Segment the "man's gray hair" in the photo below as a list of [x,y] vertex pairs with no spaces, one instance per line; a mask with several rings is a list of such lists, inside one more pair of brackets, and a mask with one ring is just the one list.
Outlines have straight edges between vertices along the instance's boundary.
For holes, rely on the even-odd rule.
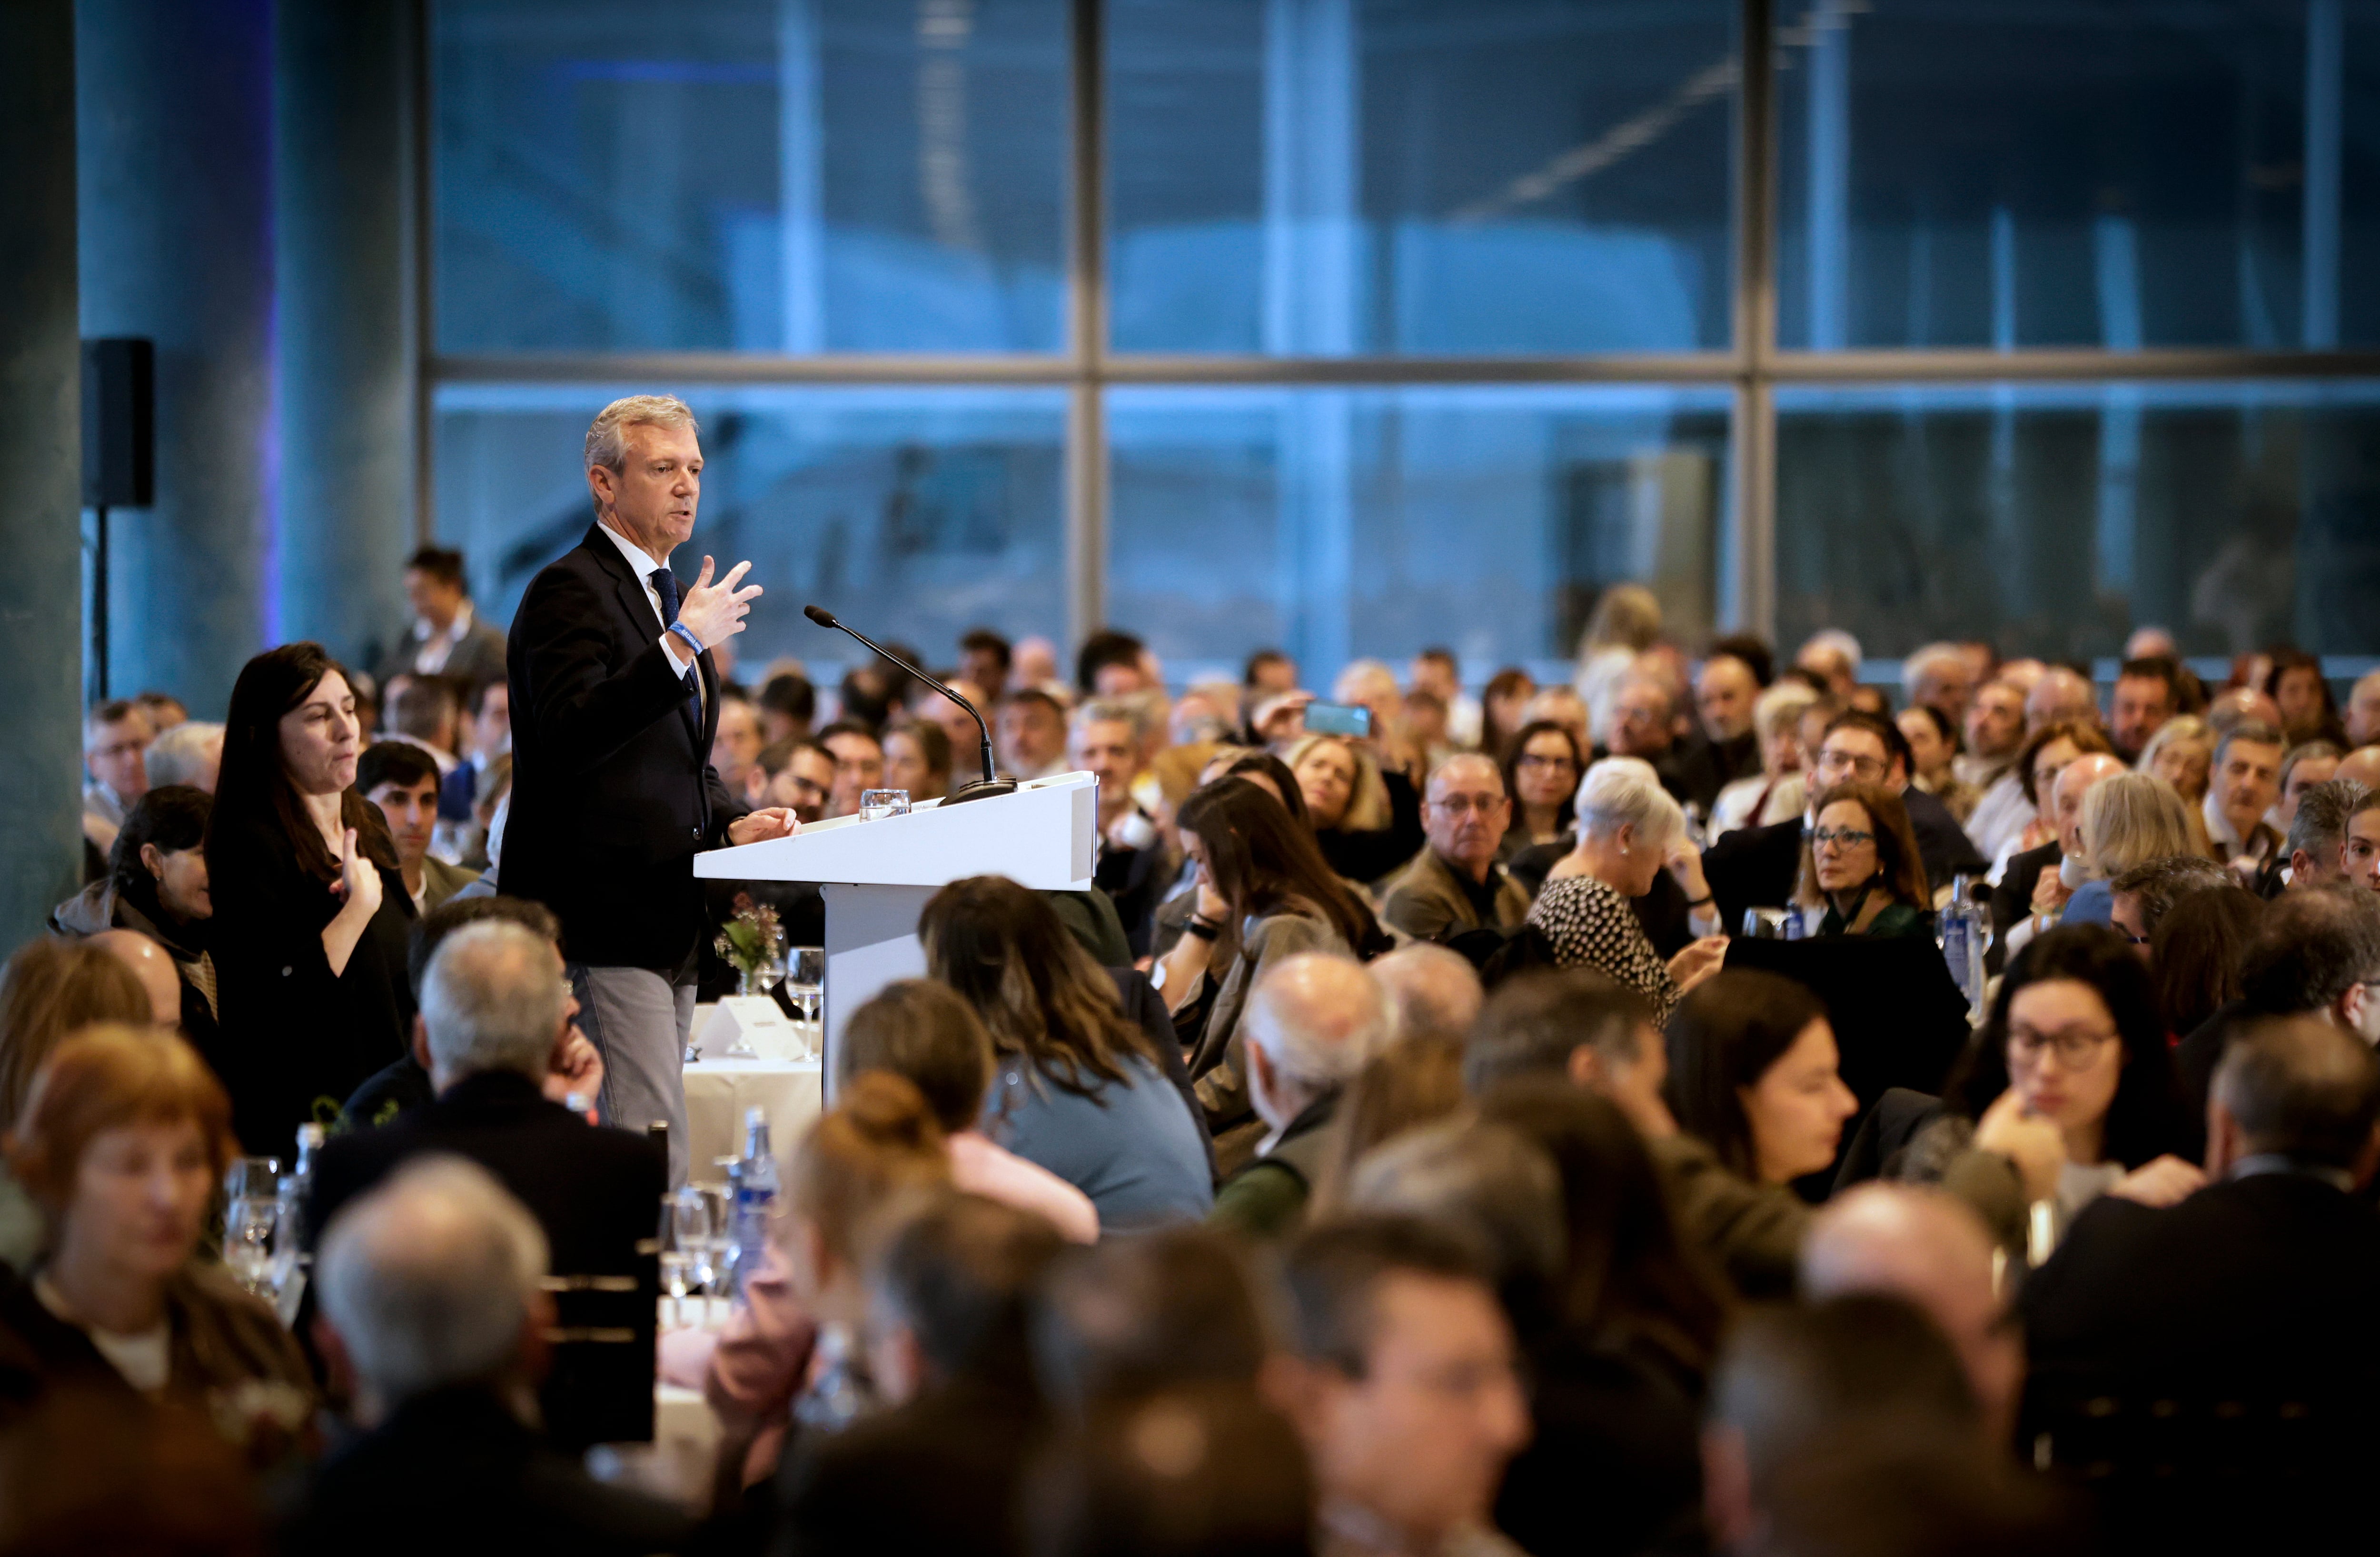
[[1495,759],[1483,752],[1472,751],[1458,751],[1442,758],[1428,772],[1425,786],[1425,795],[1434,788],[1441,777],[1466,766],[1476,766],[1489,778],[1493,780],[1499,796],[1504,792],[1502,770]]
[[2316,860],[2327,862],[2344,842],[2350,821],[2371,799],[2372,792],[2353,779],[2335,779],[2309,787],[2301,794],[2285,845],[2287,853],[2304,852]]
[[624,470],[625,459],[625,429],[638,424],[678,428],[698,432],[698,424],[689,407],[675,395],[646,395],[618,398],[603,408],[591,423],[585,440],[585,469],[591,470],[601,467],[619,475]]
[[1650,847],[1664,847],[1682,833],[1685,820],[1678,802],[1663,788],[1653,767],[1640,759],[1614,756],[1590,764],[1581,783],[1575,800],[1576,821],[1582,833],[1609,837],[1625,824],[1633,827],[1641,842]]
[[2113,877],[2111,891],[2136,897],[2143,935],[2153,934],[2158,923],[2180,899],[2193,893],[2222,887],[2234,880],[2224,867],[2204,855],[2183,854],[2153,858]]
[[1936,642],[1923,646],[1905,658],[1902,668],[1903,687],[1913,697],[1921,696],[1920,688],[1930,685],[1940,667],[1954,665],[1962,673],[1972,668],[1963,651],[1949,642]]
[[1266,972],[1250,995],[1243,1022],[1248,1039],[1285,1077],[1305,1087],[1323,1088],[1344,1083],[1386,1044],[1392,1029],[1387,996],[1363,966],[1350,957],[1328,953],[1304,953],[1285,958]]
[[1447,946],[1416,941],[1384,955],[1366,966],[1367,972],[1383,991],[1391,1009],[1395,1039],[1401,1041],[1419,1037],[1439,1036],[1459,1041],[1475,1023],[1486,996],[1479,975],[1469,960]]
[[420,1008],[434,1073],[445,1082],[490,1071],[510,1071],[535,1078],[544,1076],[564,1016],[562,979],[552,944],[519,925],[504,921],[482,921],[455,931],[441,943],[424,973]]
[[389,1407],[442,1387],[499,1380],[515,1361],[548,1267],[548,1243],[535,1218],[484,1169],[457,1156],[436,1155],[414,1160],[384,1185],[353,1202],[334,1218],[322,1239],[317,1272],[319,1302],[364,1383]]
[[2371,1143],[2375,1119],[2380,1119],[2380,1064],[2360,1037],[2330,1023],[2305,1017],[2281,1017],[2253,1024],[2228,1043],[2211,1083],[2214,1097],[2240,1125],[2251,1153],[2277,1153],[2314,1165],[2352,1171]]
[[1135,743],[1144,741],[1148,735],[1148,712],[1146,703],[1140,699],[1119,698],[1092,698],[1080,704],[1075,711],[1069,721],[1070,734],[1079,735],[1088,724],[1095,723],[1120,723],[1129,726]]
[[2269,723],[2259,719],[2242,718],[2222,733],[2215,748],[2212,761],[2218,769],[2227,751],[2233,744],[2243,741],[2251,744],[2270,745],[2277,748],[2286,748],[2287,743],[2283,732]]
[[1565,1238],[1560,1183],[1554,1164],[1544,1150],[1510,1126],[1460,1115],[1398,1135],[1366,1155],[1354,1167],[1348,1204],[1354,1210],[1410,1213],[1470,1232],[1490,1249],[1499,1284],[1524,1276],[1552,1281],[1561,1270]]
[[194,784],[207,767],[211,746],[218,757],[226,728],[221,724],[189,721],[167,730],[156,737],[144,752],[144,767],[151,787]]

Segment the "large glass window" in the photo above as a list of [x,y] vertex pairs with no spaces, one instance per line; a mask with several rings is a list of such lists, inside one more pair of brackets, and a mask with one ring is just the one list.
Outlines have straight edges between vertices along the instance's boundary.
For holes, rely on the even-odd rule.
[[1149,639],[1172,671],[1195,663],[1230,664],[1258,646],[1284,647],[1319,680],[1354,654],[1403,658],[1424,644],[1445,642],[1476,680],[1506,663],[1536,663],[1569,656],[1598,591],[1623,578],[1653,583],[1682,639],[1709,631],[1728,441],[1725,392],[1643,388],[1390,388],[1116,390],[1109,405],[1112,498],[1111,615]]
[[[748,558],[764,590],[733,649],[753,665],[783,655],[839,663],[860,655],[848,639],[807,622],[801,607],[820,602],[878,639],[903,639],[944,663],[959,633],[982,623],[1021,637],[1063,621],[1062,504],[1062,391],[918,388],[816,390],[770,387],[687,393],[701,425],[706,468],[695,539],[671,563],[687,579],[707,553],[725,566]],[[597,410],[625,388],[452,386],[439,393],[436,416],[440,538],[471,558],[475,596],[506,622],[534,573],[579,541],[593,520],[582,466],[585,431]]]
[[1979,6],[1966,0],[1819,1],[1783,7],[1777,63],[1782,216],[1777,250],[1780,343],[1805,347],[2231,346],[2268,349],[2380,341],[2380,297],[2353,280],[2380,263],[2380,6],[2368,0]]
[[1729,0],[1114,0],[1108,9],[1113,347],[1117,349],[1303,355],[1670,351],[1725,346],[1730,323],[1729,171],[1736,6]]
[[1788,643],[1828,625],[1849,628],[1874,652],[1898,654],[1933,639],[1974,637],[1997,642],[2003,653],[2085,660],[2116,654],[2133,626],[2168,626],[2188,655],[2228,655],[2287,640],[2337,655],[2380,654],[2380,383],[2265,383],[1797,389],[1779,393],[1778,632]]
[[697,349],[804,354],[828,351],[1051,351],[1062,344],[1067,61],[1064,0],[722,0],[663,7],[623,0],[434,0],[435,313],[440,348],[453,352]]

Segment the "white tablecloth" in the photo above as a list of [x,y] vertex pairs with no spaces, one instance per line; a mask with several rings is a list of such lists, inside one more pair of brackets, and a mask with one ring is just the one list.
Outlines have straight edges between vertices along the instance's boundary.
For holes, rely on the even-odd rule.
[[821,1108],[822,1069],[818,1061],[705,1059],[684,1066],[689,1139],[689,1179],[695,1182],[720,1183],[726,1177],[715,1160],[741,1155],[745,1110],[756,1105],[763,1109],[770,1125],[771,1146],[782,1160]]

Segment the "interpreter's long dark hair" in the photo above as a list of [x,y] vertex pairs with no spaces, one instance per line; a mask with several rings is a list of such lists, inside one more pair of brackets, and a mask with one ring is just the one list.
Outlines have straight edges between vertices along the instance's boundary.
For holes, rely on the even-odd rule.
[[2227,883],[2187,894],[2162,916],[2151,935],[2150,978],[2167,1029],[2176,1037],[2188,1037],[2222,1005],[2242,996],[2241,963],[2267,905],[2256,894],[2236,884]]
[[1682,998],[1670,1018],[1666,1037],[1669,1069],[1664,1096],[1681,1128],[1705,1141],[1727,1168],[1744,1179],[1758,1181],[1757,1153],[1739,1089],[1752,1088],[1811,1024],[1826,1016],[1824,1005],[1804,985],[1773,972],[1723,968]]
[[[299,870],[328,882],[340,878],[340,865],[310,817],[286,767],[280,747],[280,719],[304,702],[326,676],[334,673],[352,688],[354,678],[316,642],[302,641],[280,646],[251,658],[242,669],[231,695],[214,802],[208,824],[206,853],[211,877],[220,883],[225,875],[254,870],[253,860],[218,858],[219,842],[244,833],[259,834],[291,851]],[[357,831],[358,850],[379,866],[395,870],[399,863],[381,811],[350,786],[341,797],[342,825]]]
[[1200,838],[1214,883],[1236,919],[1304,910],[1326,919],[1359,957],[1375,955],[1386,940],[1368,906],[1332,871],[1310,827],[1297,824],[1281,804],[1246,779],[1224,777],[1196,790],[1182,804],[1179,825]]
[[2082,924],[2058,927],[2031,941],[2011,961],[1986,1020],[1953,1067],[1942,1098],[1948,1109],[1974,1121],[2011,1085],[2007,1058],[2009,1015],[2014,994],[2033,984],[2066,979],[2083,983],[2096,991],[2114,1020],[2123,1052],[2121,1070],[2104,1124],[2104,1149],[2108,1158],[2131,1169],[2185,1145],[2184,1118],[2163,1020],[2147,971],[2124,935],[2103,924]]
[[930,976],[948,985],[976,1008],[1001,1055],[1021,1055],[1055,1086],[1081,1096],[1095,1097],[1106,1084],[1128,1083],[1126,1063],[1134,1056],[1156,1062],[1138,1026],[1125,1017],[1114,985],[1041,895],[1002,876],[978,876],[953,882],[933,894],[920,916],[919,930]]
[[1680,1238],[1661,1179],[1639,1134],[1611,1101],[1554,1077],[1515,1077],[1492,1088],[1479,1101],[1481,1118],[1515,1128],[1548,1153],[1560,1176],[1567,1233],[1567,1261],[1559,1299],[1565,1321],[1597,1336],[1651,1341],[1698,1380],[1708,1372],[1728,1314],[1722,1282]]

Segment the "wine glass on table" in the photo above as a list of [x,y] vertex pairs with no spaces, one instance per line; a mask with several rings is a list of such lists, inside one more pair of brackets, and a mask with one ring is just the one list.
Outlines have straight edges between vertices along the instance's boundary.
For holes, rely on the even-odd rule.
[[[822,1005],[825,956],[822,947],[796,947],[788,954],[787,998],[799,1020],[808,1028],[817,1024]],[[820,1047],[813,1033],[805,1030],[804,1042],[812,1057],[818,1054]]]

